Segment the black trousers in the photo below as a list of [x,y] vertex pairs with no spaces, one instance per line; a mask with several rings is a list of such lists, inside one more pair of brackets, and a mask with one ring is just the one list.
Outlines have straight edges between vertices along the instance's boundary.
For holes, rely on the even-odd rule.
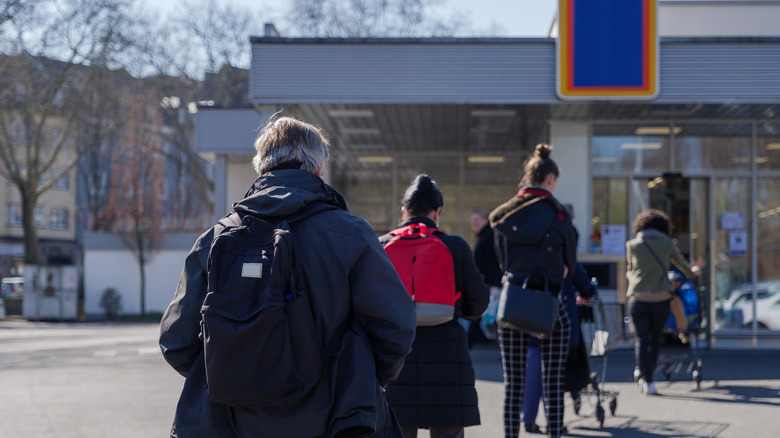
[[[547,413],[547,437],[559,437],[563,426],[565,369],[569,348],[570,322],[566,309],[566,300],[562,297],[558,312],[558,319],[551,335],[541,340],[543,390],[545,397],[545,409]],[[498,335],[503,367],[505,388],[504,419],[505,438],[518,438],[521,424],[520,416],[523,402],[527,352],[530,334],[499,326]]]
[[649,383],[653,381],[653,375],[658,360],[663,329],[670,313],[670,300],[658,302],[642,302],[631,299],[629,303],[629,312],[635,339],[635,360],[640,372],[640,377]]

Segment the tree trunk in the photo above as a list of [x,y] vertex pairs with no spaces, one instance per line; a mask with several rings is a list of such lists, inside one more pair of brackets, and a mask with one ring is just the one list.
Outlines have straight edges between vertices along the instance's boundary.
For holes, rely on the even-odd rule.
[[139,258],[140,278],[140,312],[141,316],[145,316],[145,265],[146,263],[143,257]]
[[36,265],[40,265],[41,257],[41,251],[36,229],[34,213],[35,209],[36,199],[26,194],[22,193],[22,218],[24,246],[25,253],[24,258],[25,264]]

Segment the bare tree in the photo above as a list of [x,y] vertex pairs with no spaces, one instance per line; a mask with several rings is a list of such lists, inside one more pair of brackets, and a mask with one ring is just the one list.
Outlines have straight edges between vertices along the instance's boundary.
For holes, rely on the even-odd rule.
[[74,138],[81,151],[77,168],[79,181],[87,215],[82,219],[89,230],[98,231],[110,229],[111,225],[103,213],[113,189],[112,173],[115,156],[115,150],[120,143],[126,126],[126,116],[129,110],[127,102],[133,95],[131,88],[137,81],[124,70],[112,71],[102,66],[94,65],[85,72],[87,82],[91,85],[80,94]]
[[122,31],[130,21],[125,13],[130,2],[125,0],[73,0],[68,2],[53,0],[25,1],[6,1],[3,10],[10,12],[3,16],[0,49],[11,55],[0,57],[0,77],[3,81],[0,95],[0,174],[15,185],[21,196],[25,254],[25,264],[40,264],[41,253],[36,229],[34,225],[34,211],[39,197],[65,175],[77,162],[80,153],[79,146],[73,140],[79,93],[87,86],[84,65],[93,61],[108,66],[113,62],[112,54],[120,51],[129,44]]
[[29,6],[30,0],[3,0],[0,4],[0,32],[4,31],[2,25],[7,21],[12,19],[22,12]]
[[302,36],[325,37],[351,37],[355,38],[378,37],[395,37],[452,36],[463,33],[469,26],[468,20],[462,15],[456,12],[442,13],[443,0],[293,0],[284,20],[291,34],[298,34]]
[[150,20],[151,25],[142,42],[148,63],[152,68],[153,74],[144,80],[158,95],[164,115],[164,129],[162,133],[165,143],[163,151],[167,161],[166,192],[169,198],[165,225],[167,229],[189,230],[202,228],[205,224],[191,222],[199,211],[207,222],[213,207],[212,184],[206,163],[196,152],[194,146],[194,115],[200,106],[248,106],[248,67],[251,50],[249,40],[253,27],[260,27],[261,20],[254,19],[249,9],[214,0],[188,0],[162,20]]
[[235,67],[247,68],[249,64],[251,53],[249,38],[254,30],[262,30],[261,21],[256,18],[249,8],[243,8],[223,1],[213,0],[184,0],[177,13],[181,18],[178,31],[189,36],[195,46],[195,51],[190,53],[190,57],[199,55],[202,59],[203,71],[210,73],[215,73],[225,64]]
[[111,224],[111,230],[119,235],[126,247],[131,250],[138,264],[141,282],[140,291],[140,303],[141,315],[145,314],[146,282],[146,267],[161,245],[164,203],[163,198],[163,160],[161,134],[162,119],[157,107],[156,99],[150,99],[148,93],[134,100],[127,117],[127,127],[124,131],[123,141],[117,147],[114,163],[113,174],[115,185],[104,211],[107,223]]

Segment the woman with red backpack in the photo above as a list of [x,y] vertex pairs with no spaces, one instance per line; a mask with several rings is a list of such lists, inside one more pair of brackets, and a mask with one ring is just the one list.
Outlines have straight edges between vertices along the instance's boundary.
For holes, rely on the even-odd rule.
[[456,438],[464,436],[464,427],[480,424],[474,371],[469,354],[466,332],[457,320],[461,317],[478,321],[489,301],[489,289],[484,283],[474,261],[470,246],[460,237],[446,234],[437,228],[443,205],[442,194],[428,175],[422,174],[417,176],[406,190],[402,200],[403,221],[400,228],[379,238],[417,307],[418,323],[415,340],[398,379],[386,388],[386,396],[402,428],[405,438],[416,437],[418,428],[429,428],[431,438]]

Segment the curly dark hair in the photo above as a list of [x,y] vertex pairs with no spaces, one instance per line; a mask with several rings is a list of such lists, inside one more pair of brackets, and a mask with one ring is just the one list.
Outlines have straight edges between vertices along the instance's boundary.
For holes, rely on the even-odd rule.
[[665,212],[655,209],[646,209],[638,214],[633,223],[633,231],[635,234],[648,229],[654,229],[663,233],[669,236],[670,230],[670,219]]

